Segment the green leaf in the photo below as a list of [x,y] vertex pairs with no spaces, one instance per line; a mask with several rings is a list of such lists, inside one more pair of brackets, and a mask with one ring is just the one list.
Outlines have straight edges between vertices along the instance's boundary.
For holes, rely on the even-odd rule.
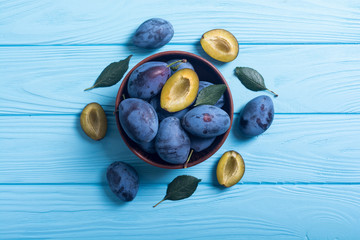
[[85,91],[96,88],[103,87],[107,87],[112,86],[119,82],[122,78],[128,69],[129,65],[130,57],[131,59],[132,55],[129,55],[127,58],[118,62],[114,62],[107,66],[101,73],[98,77],[93,86],[84,90]]
[[167,192],[165,196],[160,202],[153,206],[154,207],[155,207],[162,202],[166,200],[181,200],[190,197],[195,191],[201,179],[198,179],[195,177],[187,175],[182,175],[177,177],[169,184],[168,185]]
[[218,84],[216,85],[211,85],[202,89],[199,94],[194,105],[194,106],[205,105],[212,105],[216,104],[218,100],[219,100],[226,90],[226,88],[227,88],[225,84]]
[[253,69],[248,67],[236,67],[235,70],[235,74],[244,86],[248,89],[254,91],[258,91],[267,90],[274,94],[276,98],[278,95],[272,91],[268,89],[267,88],[265,84],[264,79],[260,73]]

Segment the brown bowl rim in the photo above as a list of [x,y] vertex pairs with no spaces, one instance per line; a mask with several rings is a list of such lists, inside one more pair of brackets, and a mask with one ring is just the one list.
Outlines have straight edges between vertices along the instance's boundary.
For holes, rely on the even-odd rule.
[[205,155],[201,158],[193,162],[189,162],[187,166],[188,168],[196,165],[208,159],[213,155],[221,148],[228,136],[232,127],[234,110],[233,107],[233,101],[232,96],[229,85],[221,73],[212,63],[200,56],[189,52],[183,51],[163,51],[165,52],[160,52],[147,57],[134,66],[127,74],[122,81],[117,94],[115,105],[115,109],[114,113],[116,118],[116,123],[121,136],[123,140],[129,149],[138,157],[145,162],[151,165],[162,168],[167,169],[180,169],[184,168],[184,164],[163,164],[152,161],[145,157],[138,151],[130,146],[126,137],[125,138],[125,133],[120,124],[119,117],[117,113],[120,102],[124,89],[131,74],[135,69],[144,63],[152,60],[156,58],[168,55],[188,55],[200,61],[204,62],[216,72],[220,77],[227,88],[227,93],[229,94],[230,114],[230,126],[228,130],[221,136],[222,138],[220,142]]

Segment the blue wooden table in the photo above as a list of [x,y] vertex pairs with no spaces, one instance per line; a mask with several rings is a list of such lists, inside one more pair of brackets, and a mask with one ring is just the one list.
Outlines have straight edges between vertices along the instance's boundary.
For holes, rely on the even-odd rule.
[[[161,1],[157,0],[48,1],[0,0],[0,239],[264,239],[360,239],[360,2],[356,0],[315,0],[311,1],[259,0],[254,1],[234,0]],[[248,91],[232,74],[235,66],[247,66],[257,69],[264,77],[269,88],[277,92],[280,96],[274,100],[276,114],[272,127],[260,136],[244,142],[236,133],[236,123],[222,148],[212,157],[205,162],[189,169],[167,170],[151,166],[138,159],[124,144],[119,134],[112,114],[119,85],[85,92],[105,66],[133,54],[130,67],[153,53],[170,50],[188,51],[206,57],[199,43],[202,33],[214,28],[224,28],[232,32],[239,40],[240,50],[238,58],[230,63],[222,64],[212,61],[227,79],[233,95],[236,120],[240,110],[250,99],[265,93]],[[134,166],[140,174],[141,186],[134,202],[124,203],[116,199],[108,188],[104,176],[107,166],[114,161],[124,161]],[[176,33],[171,42],[162,48],[152,51],[142,50],[129,44],[129,39],[139,24],[152,17],[165,18],[173,24]],[[218,188],[214,170],[220,157],[227,150],[235,150],[242,154],[246,165],[246,172],[240,183],[229,189]],[[108,114],[109,127],[107,135],[102,141],[96,142],[88,138],[80,129],[79,118],[82,107],[91,102],[99,102]],[[195,194],[186,200],[164,202],[156,208],[151,207],[165,195],[167,183],[180,174],[189,174],[202,179]]]

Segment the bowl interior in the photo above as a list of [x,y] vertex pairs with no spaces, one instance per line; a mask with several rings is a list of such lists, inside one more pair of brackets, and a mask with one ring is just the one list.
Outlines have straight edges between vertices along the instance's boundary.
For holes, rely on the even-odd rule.
[[[230,131],[233,119],[233,104],[230,89],[222,75],[211,63],[197,55],[191,53],[179,51],[170,51],[168,52],[162,52],[151,56],[138,63],[135,67],[133,67],[125,77],[122,82],[117,95],[115,107],[115,112],[117,112],[120,101],[123,99],[123,94],[126,98],[130,98],[127,91],[127,82],[131,74],[137,67],[146,62],[151,61],[161,61],[166,62],[173,59],[187,59],[193,66],[198,76],[200,81],[207,81],[216,84],[227,84],[227,90],[224,95],[224,106],[221,108],[228,113],[231,121],[229,130],[225,134],[218,136],[210,147],[198,153],[194,151],[189,162],[188,167],[193,166],[211,157],[222,145],[226,139]],[[177,165],[168,163],[164,161],[156,154],[149,154],[144,151],[126,135],[120,124],[118,114],[116,114],[116,120],[118,128],[123,139],[127,145],[139,158],[152,165],[163,168],[174,169],[179,169],[184,167],[184,165]]]

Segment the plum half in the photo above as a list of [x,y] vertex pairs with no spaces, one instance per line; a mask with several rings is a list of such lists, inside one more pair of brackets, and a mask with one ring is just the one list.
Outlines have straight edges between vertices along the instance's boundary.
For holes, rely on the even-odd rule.
[[173,74],[166,82],[161,92],[160,101],[161,108],[169,112],[175,112],[180,111],[186,108],[191,105],[194,101],[196,99],[199,87],[199,79],[197,75],[194,70],[190,69],[181,69]]
[[97,103],[94,102],[87,105],[86,105],[82,112],[80,117],[80,121],[81,127],[86,134],[87,135],[91,138],[95,140],[100,140],[105,137],[107,130],[107,120],[106,115],[102,107]]
[[230,62],[234,60],[237,56],[239,51],[239,45],[237,40],[233,34],[226,30],[222,29],[215,29],[207,32],[202,35],[200,42],[203,49],[209,56],[219,61],[224,62]]
[[238,152],[234,151],[229,151],[224,153],[218,163],[216,172],[218,181],[219,183],[220,184],[226,187],[230,187],[234,185],[240,181],[244,174],[245,170],[245,166],[244,161],[242,157]]

